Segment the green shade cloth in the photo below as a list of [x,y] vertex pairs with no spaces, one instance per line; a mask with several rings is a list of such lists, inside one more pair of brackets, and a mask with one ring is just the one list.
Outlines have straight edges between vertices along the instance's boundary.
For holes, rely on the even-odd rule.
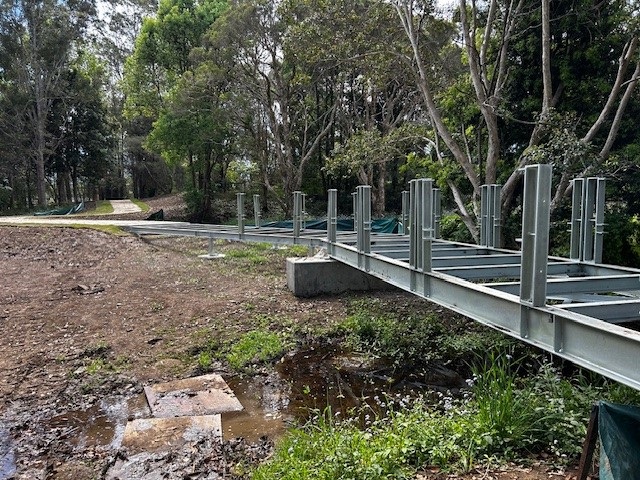
[[[372,232],[379,233],[398,233],[398,229],[399,223],[397,218],[393,217],[372,220]],[[305,221],[305,229],[318,230],[327,230],[327,223],[326,219],[313,219]],[[293,229],[293,221],[289,220],[287,221],[270,222],[261,225],[262,227],[271,228],[276,228]],[[337,231],[353,231],[354,227],[353,219],[338,219],[337,224]]]
[[640,480],[640,408],[634,406],[613,404],[602,401],[599,405],[599,415],[598,426],[601,445],[600,456],[600,480]]
[[66,207],[62,207],[46,211],[39,212],[35,212],[34,215],[37,216],[62,215],[68,215],[78,213],[85,209],[84,202],[74,205]]

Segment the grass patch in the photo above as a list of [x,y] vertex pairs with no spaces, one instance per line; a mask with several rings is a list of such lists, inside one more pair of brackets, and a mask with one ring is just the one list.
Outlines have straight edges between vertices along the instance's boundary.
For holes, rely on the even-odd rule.
[[150,206],[141,200],[140,199],[132,198],[130,200],[141,209],[142,212],[147,212],[150,210]]
[[475,376],[464,398],[458,399],[444,396],[436,406],[419,399],[408,403],[406,398],[393,402],[386,416],[375,417],[362,429],[353,421],[336,421],[329,411],[319,415],[305,426],[291,431],[278,446],[272,460],[255,469],[252,480],[283,479],[312,479],[347,478],[355,480],[377,478],[414,479],[417,471],[426,466],[436,466],[445,471],[466,472],[481,464],[489,465],[511,460],[525,460],[532,455],[544,453],[556,464],[564,464],[577,457],[581,449],[592,403],[598,399],[611,397],[640,400],[638,392],[600,380],[597,384],[562,378],[551,364],[544,362],[534,376],[522,379],[515,374],[522,367],[505,353],[488,355],[486,362],[474,368]]
[[106,233],[110,235],[119,236],[126,236],[130,234],[122,230],[119,226],[111,225],[93,225],[77,223],[78,224],[65,225],[61,225],[58,227],[64,228],[85,229],[89,229]]
[[422,314],[415,311],[405,312],[385,303],[374,300],[356,300],[349,306],[349,315],[337,326],[337,333],[344,335],[347,346],[353,350],[370,353],[375,356],[391,360],[397,367],[408,366],[415,367],[439,360],[460,365],[477,356],[497,347],[509,348],[514,344],[512,340],[498,332],[471,324],[467,321],[459,321],[455,319],[448,321],[432,313]]
[[244,334],[231,348],[226,357],[230,366],[236,370],[244,370],[251,365],[268,362],[282,355],[285,349],[285,343],[281,337],[276,333],[259,329]]
[[101,215],[110,214],[114,211],[113,207],[109,201],[107,200],[101,200],[96,202],[96,207],[94,211],[90,214]]

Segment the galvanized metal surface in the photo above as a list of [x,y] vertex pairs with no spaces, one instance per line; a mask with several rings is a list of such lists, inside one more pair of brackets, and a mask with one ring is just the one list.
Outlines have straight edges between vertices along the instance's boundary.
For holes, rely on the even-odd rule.
[[[184,225],[127,227],[138,234],[165,234],[326,247],[331,258],[366,272],[388,283],[434,302],[578,364],[640,390],[640,370],[636,367],[640,356],[640,332],[616,324],[640,320],[640,270],[600,264],[604,196],[603,182],[589,179],[573,190],[583,192],[580,208],[572,213],[572,227],[578,232],[581,225],[591,225],[572,236],[572,259],[549,257],[548,252],[549,212],[551,188],[551,167],[547,165],[526,166],[521,252],[437,240],[437,203],[432,181],[426,178],[410,182],[409,199],[404,195],[403,222],[406,227],[399,235],[371,233],[371,187],[361,186],[353,195],[356,234],[336,231],[337,211],[337,191],[329,191],[328,231],[304,231],[302,222],[304,202],[300,192],[293,205],[297,220],[293,230],[248,227],[240,228],[218,226]],[[482,229],[487,237],[499,235],[500,224],[498,206],[487,204],[487,216]],[[499,197],[499,187],[494,186],[492,203]],[[584,206],[591,201],[593,207]]]

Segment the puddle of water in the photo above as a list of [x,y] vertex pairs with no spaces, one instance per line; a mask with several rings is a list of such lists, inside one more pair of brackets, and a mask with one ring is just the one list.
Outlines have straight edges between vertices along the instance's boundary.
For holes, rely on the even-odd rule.
[[144,395],[140,394],[128,399],[114,399],[106,398],[87,410],[70,411],[52,418],[48,423],[49,428],[60,430],[59,435],[75,448],[83,449],[87,447],[97,447],[118,448],[122,441],[127,421],[131,418],[141,418],[150,416],[150,411]]
[[390,367],[379,360],[362,355],[341,352],[332,347],[322,347],[299,352],[286,356],[277,368],[280,375],[291,384],[290,403],[287,410],[298,419],[306,419],[312,410],[324,411],[328,407],[333,415],[346,415],[351,409],[368,405],[375,409],[378,408],[377,399],[389,395],[403,395],[412,393],[411,386],[387,375]]
[[263,378],[244,379],[230,378],[227,382],[245,408],[240,412],[222,414],[223,434],[225,438],[243,437],[248,440],[255,440],[265,435],[273,439],[282,436],[289,424],[296,422],[302,423],[317,411],[324,412],[328,407],[333,415],[346,416],[351,409],[368,405],[375,411],[380,411],[380,406],[386,395],[415,395],[416,391],[410,383],[397,381],[384,373],[390,370],[387,365],[360,355],[342,353],[333,346],[322,346],[286,355],[276,367],[276,374]]
[[16,471],[15,456],[12,442],[9,431],[0,426],[0,480],[12,478]]
[[228,439],[242,437],[250,441],[256,441],[263,436],[267,436],[272,439],[276,439],[282,436],[285,432],[287,424],[293,419],[288,410],[289,404],[289,384],[281,379],[278,375],[272,375],[267,378],[249,378],[245,379],[231,378],[226,382],[244,407],[242,411],[223,413],[222,418],[223,438]]
[[[395,378],[391,377],[392,369],[386,364],[363,355],[344,353],[333,346],[322,346],[292,353],[286,356],[276,365],[276,372],[267,377],[225,379],[244,408],[241,412],[222,413],[223,438],[228,439],[242,437],[253,442],[264,436],[276,439],[283,435],[288,425],[295,423],[302,423],[318,411],[323,412],[329,408],[332,415],[344,417],[352,414],[349,410],[365,407],[371,408],[364,413],[361,408],[356,415],[363,416],[371,411],[382,413],[387,396],[402,397],[414,397],[434,384],[446,385],[447,375],[456,374],[446,369],[435,369],[418,382],[412,382],[411,375]],[[101,447],[116,449],[120,447],[128,419],[152,417],[145,396],[141,394],[129,399],[104,399],[97,405],[87,410],[67,412],[50,420],[47,426],[57,429],[60,437],[76,448]]]

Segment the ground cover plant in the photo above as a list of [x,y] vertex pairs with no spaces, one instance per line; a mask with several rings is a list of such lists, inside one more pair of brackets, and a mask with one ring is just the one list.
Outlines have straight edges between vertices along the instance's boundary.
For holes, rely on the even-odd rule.
[[591,405],[599,399],[610,398],[620,401],[639,401],[637,393],[601,380],[597,384],[564,378],[550,362],[541,363],[535,375],[524,377],[516,375],[522,363],[505,352],[491,352],[483,363],[475,364],[469,386],[462,397],[442,396],[436,404],[425,398],[388,398],[380,400],[386,409],[384,416],[371,411],[371,419],[363,428],[354,419],[343,421],[335,419],[329,411],[320,412],[302,427],[293,430],[278,446],[274,457],[254,471],[253,480],[282,479],[388,479],[412,479],[422,467],[435,466],[445,471],[466,472],[479,464],[496,465],[511,460],[526,462],[539,453],[550,457],[553,464],[565,465],[574,460],[581,449]]

